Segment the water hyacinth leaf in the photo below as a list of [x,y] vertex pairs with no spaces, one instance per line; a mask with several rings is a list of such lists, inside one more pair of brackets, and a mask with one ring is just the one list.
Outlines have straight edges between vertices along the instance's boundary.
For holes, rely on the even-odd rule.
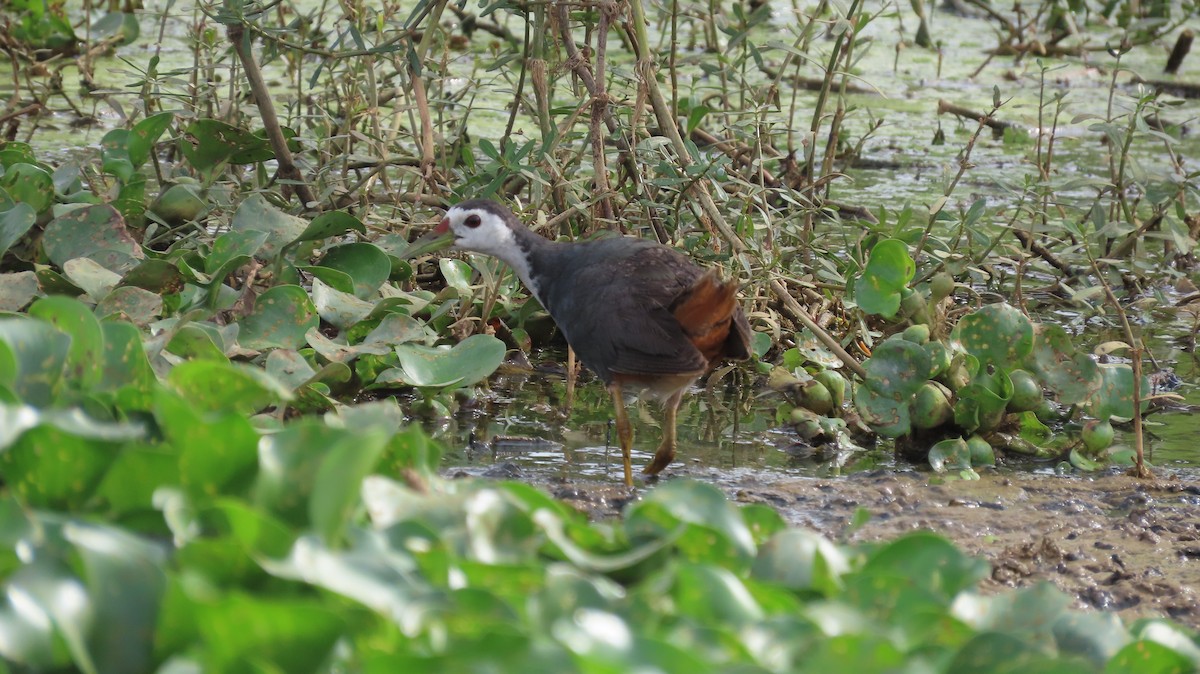
[[21,201],[4,210],[0,211],[0,259],[16,243],[21,240],[37,221],[37,212],[33,205]]
[[212,250],[204,262],[204,271],[212,277],[213,282],[219,282],[228,274],[246,263],[262,249],[269,236],[268,232],[255,230],[240,230],[227,232],[216,239],[213,244]]
[[1102,377],[1096,362],[1089,355],[1077,352],[1069,337],[1061,326],[1039,323],[1034,326],[1034,338],[1033,347],[1026,361],[1026,367],[1053,392],[1063,404],[1072,405],[1085,402],[1102,385]]
[[80,257],[88,257],[111,271],[122,274],[136,266],[144,256],[142,249],[128,233],[124,219],[118,211],[109,204],[84,206],[53,219],[46,227],[43,237],[43,247],[50,260],[60,268],[69,260]]
[[830,595],[842,587],[842,576],[850,570],[849,561],[845,554],[826,538],[813,532],[799,529],[785,529],[777,533],[759,548],[757,557],[752,568],[752,574],[756,579],[777,584],[793,590],[811,590]]
[[104,338],[104,349],[101,364],[101,376],[96,389],[110,391],[130,387],[145,396],[149,396],[158,382],[151,367],[141,340],[141,333],[136,326],[124,321],[103,321],[101,325]]
[[491,335],[476,334],[448,349],[411,344],[399,344],[395,349],[400,365],[400,376],[397,381],[421,388],[442,388],[452,386],[464,387],[472,385],[490,376],[502,364],[506,349],[504,343]]
[[368,334],[364,336],[360,345],[362,347],[368,347],[372,345],[380,345],[389,347],[409,342],[422,340],[426,338],[427,328],[426,324],[410,316],[404,314],[394,313],[385,316]]
[[198,360],[182,363],[171,370],[167,380],[170,386],[187,398],[191,406],[198,410],[250,414],[276,403],[285,402],[291,398],[290,390],[258,368],[238,363],[230,363],[213,360]]
[[[235,155],[249,151],[262,151],[266,142],[249,132],[214,119],[200,119],[192,122],[184,131],[181,147],[184,157],[191,166],[204,173],[209,173],[232,159]],[[265,150],[270,153],[269,146]]]
[[285,348],[298,348],[306,344],[305,335],[309,329],[318,328],[319,320],[316,308],[302,287],[291,285],[280,285],[268,289],[256,299],[253,311],[239,322],[240,328],[239,341],[242,346],[252,349]]
[[121,277],[121,285],[141,288],[154,293],[162,295],[178,292],[183,288],[184,282],[182,274],[177,266],[168,260],[151,258],[144,260]]
[[[7,596],[21,598],[22,603],[12,608],[18,609],[11,617],[26,624],[17,631],[33,637],[39,647],[28,655],[45,654],[41,631],[49,627],[65,646],[70,662],[83,672],[99,672],[87,649],[86,636],[94,623],[93,606],[82,583],[60,561],[39,559],[18,569],[7,581]],[[60,667],[67,664],[52,649],[52,662]],[[33,626],[29,624],[43,621],[44,625]]]
[[123,12],[108,12],[93,23],[90,29],[92,38],[113,42],[121,46],[132,44],[140,35],[139,23],[135,14]]
[[454,289],[461,295],[471,295],[471,279],[473,271],[470,265],[463,261],[451,258],[440,258],[439,267],[448,286]]
[[[80,508],[90,497],[119,450],[120,443],[86,437],[47,423],[48,419],[43,415],[39,420],[39,425],[24,432],[6,452],[0,456],[0,472],[5,482],[27,507],[71,510]],[[96,422],[89,422],[101,428]]]
[[68,279],[49,267],[37,266],[35,272],[39,285],[45,295],[62,295],[72,297],[78,297],[84,295],[84,291]]
[[761,620],[765,613],[739,578],[726,569],[706,564],[682,564],[677,568],[671,594],[682,614],[709,624],[738,626]]
[[148,209],[160,222],[172,228],[200,218],[208,208],[208,204],[201,195],[200,186],[188,183],[179,183],[164,187]]
[[176,113],[170,112],[162,112],[147,117],[136,123],[129,133],[127,145],[129,159],[135,167],[140,167],[148,161],[155,144],[174,119]]
[[76,285],[84,290],[92,302],[99,302],[121,282],[121,275],[115,273],[89,258],[83,257],[70,260],[63,264],[63,274]]
[[4,341],[15,358],[19,371],[12,383],[13,391],[25,402],[36,407],[48,407],[58,400],[63,383],[64,370],[68,361],[71,345],[71,337],[47,323],[27,318],[0,318],[0,341]]
[[31,145],[18,141],[7,141],[2,145],[0,145],[0,165],[6,169],[17,163],[37,164],[36,156]]
[[123,181],[127,181],[136,173],[136,168],[129,157],[128,148],[129,131],[125,129],[112,129],[101,140],[101,164],[104,172],[114,176]]
[[566,523],[561,515],[549,509],[539,509],[533,513],[532,520],[551,543],[567,559],[576,567],[586,571],[598,573],[612,573],[634,567],[669,547],[683,531],[682,527],[678,527],[672,532],[659,538],[645,542],[627,551],[609,554],[602,554],[591,551],[576,542],[567,532]]
[[46,169],[34,164],[24,163],[16,163],[7,167],[0,179],[0,186],[14,201],[28,205],[37,213],[41,213],[49,209],[56,199],[52,176]]
[[249,478],[257,465],[257,445],[260,437],[245,417],[234,414],[203,414],[193,406],[188,399],[160,388],[155,399],[154,417],[168,440],[179,451],[179,471],[183,486],[192,497],[205,498],[218,493],[224,485]]
[[225,363],[229,362],[220,343],[222,341],[219,333],[209,327],[196,323],[189,323],[179,327],[166,344],[165,350],[179,357],[191,360],[207,360]]
[[120,529],[107,526],[72,522],[63,527],[64,537],[73,544],[85,571],[83,575],[92,603],[94,621],[87,640],[90,654],[100,672],[127,672],[148,671],[153,664],[154,636],[160,603],[166,586],[164,567],[167,558],[163,548]]
[[1105,674],[1176,674],[1180,672],[1194,671],[1195,663],[1176,651],[1154,641],[1138,640],[1127,644],[1107,662],[1104,670]]
[[[1092,415],[1100,419],[1115,417],[1122,419],[1132,419],[1134,415],[1133,384],[1133,368],[1127,364],[1098,364],[1098,369],[1101,376],[1101,385],[1091,398],[1089,404]],[[1140,390],[1144,399],[1151,391],[1149,380],[1143,375]],[[1143,413],[1149,404],[1143,399],[1141,406]]]
[[354,295],[355,293],[355,283],[353,278],[345,272],[340,270],[314,265],[305,265],[297,267],[298,270],[311,275],[335,290],[339,292]]
[[976,672],[988,674],[1014,674],[1018,673],[1041,674],[1084,674],[1097,671],[1094,667],[1083,661],[1052,658],[1047,652],[1009,634],[984,632],[977,635],[961,647],[947,666],[947,671],[960,672]]
[[329,211],[319,215],[311,221],[300,235],[290,243],[294,244],[305,241],[313,241],[340,236],[349,232],[353,231],[366,236],[366,227],[359,219],[348,213],[341,211]]
[[272,376],[285,385],[294,390],[310,380],[316,373],[311,364],[297,351],[285,348],[275,348],[268,354],[263,368]]
[[[638,532],[656,532],[656,536],[672,530],[680,523],[688,524],[717,533],[736,554],[738,559],[747,564],[755,555],[757,550],[753,537],[737,509],[716,487],[704,483],[686,480],[677,480],[661,486],[648,494],[645,499],[631,506],[626,515],[631,538]],[[668,522],[656,521],[646,516],[652,515],[651,506],[659,506],[673,521]]]
[[877,433],[885,437],[899,437],[908,433],[912,427],[909,401],[900,401],[890,396],[876,393],[864,385],[857,390],[855,398],[855,406],[865,422]]
[[29,315],[48,323],[71,337],[67,364],[63,373],[70,381],[70,385],[79,390],[89,390],[98,382],[102,373],[100,365],[104,344],[103,332],[99,321],[89,308],[75,299],[59,296],[40,298],[29,309]]
[[28,305],[39,293],[39,285],[37,275],[33,272],[21,272],[0,274],[0,311],[19,311]]
[[902,339],[894,338],[883,342],[863,365],[867,373],[866,385],[872,392],[897,400],[905,400],[919,389],[929,378],[932,366],[929,355],[920,345]]
[[362,532],[356,539],[354,547],[344,551],[330,549],[314,536],[304,536],[297,539],[289,555],[283,559],[260,560],[263,568],[276,577],[306,581],[356,601],[376,611],[396,624],[403,635],[414,636],[422,633],[449,606],[444,592],[433,587],[422,574],[414,573],[417,565],[406,550],[387,545],[387,541],[369,532]]
[[854,281],[854,300],[863,311],[888,318],[895,316],[900,306],[902,292],[915,275],[915,263],[909,255],[907,245],[898,239],[887,239],[876,244],[861,275]]
[[260,194],[254,194],[242,202],[235,213],[230,226],[232,231],[252,231],[263,232],[267,234],[259,255],[263,259],[271,260],[277,257],[285,246],[296,240],[306,230],[308,223],[301,218],[284,213],[275,207]]
[[304,419],[288,425],[282,431],[264,436],[258,445],[259,469],[253,491],[255,504],[290,524],[303,529],[310,526],[309,501],[316,484],[318,472],[328,449],[346,437],[349,431]]
[[940,441],[931,448],[928,454],[928,461],[934,472],[943,473],[949,470],[958,470],[971,469],[971,452],[967,442],[961,438],[953,438]]
[[[890,576],[899,576],[948,601],[952,600],[957,594],[971,588],[988,575],[990,567],[986,561],[966,555],[944,538],[931,532],[915,532],[903,536],[880,547],[870,554],[858,573],[877,573]],[[938,573],[930,573],[935,568]]]
[[101,300],[95,308],[96,316],[103,318],[117,318],[131,322],[140,327],[145,327],[163,314],[163,298],[158,294],[138,287],[124,286],[115,289]]
[[391,264],[387,255],[380,249],[372,244],[366,242],[345,244],[330,248],[321,259],[320,266],[341,271],[350,276],[354,283],[354,294],[360,298],[365,299],[376,296],[376,292],[383,283],[387,281],[391,271]]
[[231,592],[218,599],[194,603],[194,619],[205,647],[206,663],[214,671],[236,671],[242,669],[250,662],[260,662],[264,672],[283,672],[306,674],[320,671],[320,666],[331,657],[334,645],[341,638],[346,627],[345,619],[329,606],[315,599],[252,595],[244,592]]
[[323,282],[319,278],[315,278],[312,283],[311,298],[321,319],[342,330],[347,329],[367,317],[373,309],[373,305],[356,297],[352,293],[340,291]]
[[165,485],[177,485],[182,483],[178,455],[172,445],[148,444],[126,444],[115,458],[94,493],[96,500],[117,515],[138,514],[154,512],[154,494]]
[[1006,303],[999,303],[986,306],[963,317],[955,329],[954,336],[966,351],[977,358],[982,365],[993,364],[1001,367],[1010,368],[1022,362],[1032,351],[1034,342],[1033,327],[1028,318],[1016,308]]

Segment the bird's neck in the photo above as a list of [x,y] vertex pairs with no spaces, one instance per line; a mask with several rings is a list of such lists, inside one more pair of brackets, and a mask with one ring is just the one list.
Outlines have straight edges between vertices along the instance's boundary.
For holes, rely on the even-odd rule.
[[[509,265],[515,272],[523,283],[542,305],[546,306],[545,285],[543,280],[546,264],[552,264],[563,244],[549,240],[524,227],[512,228],[513,238],[513,245],[496,252],[494,255]],[[535,264],[543,269],[543,273],[535,274],[533,268]]]

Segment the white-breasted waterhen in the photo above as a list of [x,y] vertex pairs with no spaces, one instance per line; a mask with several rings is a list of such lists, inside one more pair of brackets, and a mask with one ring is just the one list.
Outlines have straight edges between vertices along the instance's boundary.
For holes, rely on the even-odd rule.
[[684,392],[722,359],[745,360],[750,354],[750,327],[736,297],[736,284],[722,280],[715,271],[703,269],[676,250],[652,241],[616,236],[578,242],[554,242],[541,237],[521,224],[508,208],[487,199],[472,199],[451,207],[420,249],[426,251],[447,245],[493,256],[510,265],[533,295],[550,314],[581,361],[604,381],[613,399],[618,437],[623,453],[625,484],[632,486],[631,455],[633,435],[622,397],[626,389],[647,391],[662,400],[665,414],[662,441],[644,473],[655,476],[674,460],[676,449],[676,413]]

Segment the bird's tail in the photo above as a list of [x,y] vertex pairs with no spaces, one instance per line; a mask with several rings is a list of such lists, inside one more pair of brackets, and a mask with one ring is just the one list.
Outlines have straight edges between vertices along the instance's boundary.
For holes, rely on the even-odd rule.
[[684,294],[672,309],[672,313],[691,341],[710,363],[721,357],[745,357],[749,354],[731,353],[726,342],[741,335],[731,335],[731,331],[740,333],[740,325],[733,325],[738,318],[744,323],[737,301],[737,284],[731,281],[723,281],[714,270],[710,270],[696,280],[688,292]]

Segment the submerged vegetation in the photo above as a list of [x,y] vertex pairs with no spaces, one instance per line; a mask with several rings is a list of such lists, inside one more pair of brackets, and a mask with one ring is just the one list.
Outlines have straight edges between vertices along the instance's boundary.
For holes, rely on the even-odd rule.
[[[973,0],[942,8],[871,3],[528,3],[248,3],[70,8],[37,0],[3,0],[10,82],[0,129],[0,509],[5,602],[0,607],[0,656],[13,671],[515,671],[1016,671],[1184,672],[1200,666],[1196,637],[1163,620],[1124,625],[1112,615],[1076,613],[1048,586],[984,598],[974,590],[987,568],[930,533],[872,545],[840,544],[791,528],[765,506],[734,507],[713,487],[679,480],[651,489],[616,522],[593,523],[529,485],[439,478],[440,450],[412,420],[451,416],[512,355],[548,344],[546,317],[507,270],[486,258],[407,259],[408,242],[455,200],[486,196],[512,203],[546,236],[579,237],[613,229],[673,244],[740,280],[755,336],[753,365],[714,371],[707,386],[736,381],[775,392],[775,423],[793,426],[803,441],[839,454],[885,439],[951,477],[968,479],[1004,454],[1032,454],[1074,471],[1127,463],[1144,476],[1142,416],[1173,403],[1170,353],[1154,353],[1143,330],[1156,321],[1188,322],[1200,205],[1196,141],[1186,134],[1198,109],[1185,48],[1169,77],[1147,74],[1198,23],[1193,3],[1078,2],[1006,7]],[[982,98],[929,105],[930,138],[920,140],[885,117],[883,97],[911,94],[896,73],[908,53],[942,69],[954,61]],[[948,160],[939,188],[882,205],[855,195],[858,184],[930,172],[913,147]],[[992,43],[969,47],[945,25],[968,25]],[[100,141],[60,148],[67,126]],[[1114,424],[1130,429],[1133,447],[1113,446]]]

